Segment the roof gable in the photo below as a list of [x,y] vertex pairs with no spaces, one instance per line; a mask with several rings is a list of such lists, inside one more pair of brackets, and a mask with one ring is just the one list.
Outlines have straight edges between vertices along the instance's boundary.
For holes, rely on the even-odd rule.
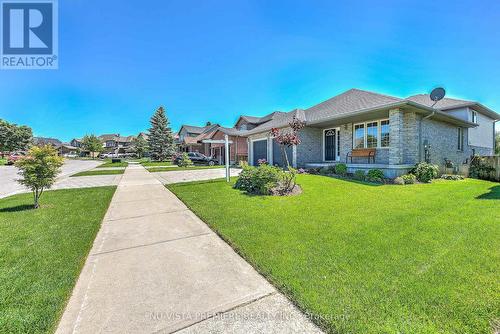
[[315,121],[321,119],[365,109],[380,107],[402,101],[402,99],[395,97],[357,89],[351,89],[347,91],[305,110],[305,114],[307,121]]

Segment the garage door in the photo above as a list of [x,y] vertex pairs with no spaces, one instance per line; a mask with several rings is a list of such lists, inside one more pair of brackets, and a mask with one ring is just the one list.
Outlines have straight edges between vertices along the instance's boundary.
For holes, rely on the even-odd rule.
[[[285,166],[286,165],[286,161],[284,157],[282,157],[282,152],[279,144],[274,141],[273,139],[273,165],[277,165],[281,167]],[[287,147],[286,150],[287,155],[290,166],[292,163],[292,157],[293,151],[292,147]]]
[[253,144],[253,165],[256,166],[258,165],[258,160],[262,159],[266,159],[267,161],[267,140],[261,140],[259,141],[254,141]]

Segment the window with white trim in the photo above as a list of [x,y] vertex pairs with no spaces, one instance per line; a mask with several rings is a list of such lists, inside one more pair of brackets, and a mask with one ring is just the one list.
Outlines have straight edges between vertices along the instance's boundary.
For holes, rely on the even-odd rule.
[[473,123],[477,123],[477,112],[473,110],[471,110],[471,122]]
[[380,122],[380,147],[389,147],[390,143],[390,135],[389,120],[383,120],[381,121]]
[[376,121],[372,122],[366,123],[366,147],[369,148],[374,148],[378,147],[378,122]]
[[390,143],[389,119],[385,119],[383,120],[379,120],[355,124],[354,123],[353,144],[353,148],[385,148],[389,147]]
[[463,128],[460,128],[459,126],[458,131],[458,137],[457,135],[458,143],[457,148],[459,151],[463,151]]
[[354,127],[354,140],[353,147],[356,148],[364,148],[365,146],[365,128],[364,123],[360,124],[356,124]]

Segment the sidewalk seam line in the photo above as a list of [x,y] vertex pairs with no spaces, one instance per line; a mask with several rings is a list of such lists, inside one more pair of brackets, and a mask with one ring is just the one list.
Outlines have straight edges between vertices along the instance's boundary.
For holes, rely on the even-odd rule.
[[147,244],[138,245],[129,247],[112,250],[91,254],[90,256],[95,256],[118,252],[133,249],[145,247],[152,246],[160,244],[173,242],[182,240],[187,239],[210,235],[214,233],[212,232],[207,232],[200,234],[187,236],[174,239],[165,240],[151,243]]
[[163,211],[155,212],[137,216],[124,217],[120,218],[112,219],[105,219],[106,222],[118,221],[126,219],[131,219],[147,217],[153,215],[155,215],[167,213],[172,213],[181,212],[189,210],[187,207],[186,209],[169,211]]
[[[226,310],[218,312],[206,318],[185,326],[170,333],[176,333],[180,331],[201,323],[211,319],[222,314],[228,313],[233,311],[239,308],[247,306],[261,300],[271,296],[278,293],[278,291],[274,291],[272,292],[256,298],[252,300],[245,302],[242,303]],[[154,332],[154,334],[158,333],[163,330],[158,330],[160,331]]]

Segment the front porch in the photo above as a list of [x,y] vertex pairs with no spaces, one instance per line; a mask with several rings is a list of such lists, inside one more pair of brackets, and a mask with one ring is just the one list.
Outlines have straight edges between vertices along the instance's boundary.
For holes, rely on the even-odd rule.
[[[408,173],[414,166],[413,164],[405,164],[395,165],[374,163],[370,164],[364,163],[346,163],[347,167],[348,173],[353,173],[357,170],[362,170],[366,173],[371,169],[378,169],[382,170],[387,178],[394,178]],[[337,164],[344,163],[340,161],[334,162],[318,162],[306,163],[305,166],[307,168],[319,168],[333,166]]]

